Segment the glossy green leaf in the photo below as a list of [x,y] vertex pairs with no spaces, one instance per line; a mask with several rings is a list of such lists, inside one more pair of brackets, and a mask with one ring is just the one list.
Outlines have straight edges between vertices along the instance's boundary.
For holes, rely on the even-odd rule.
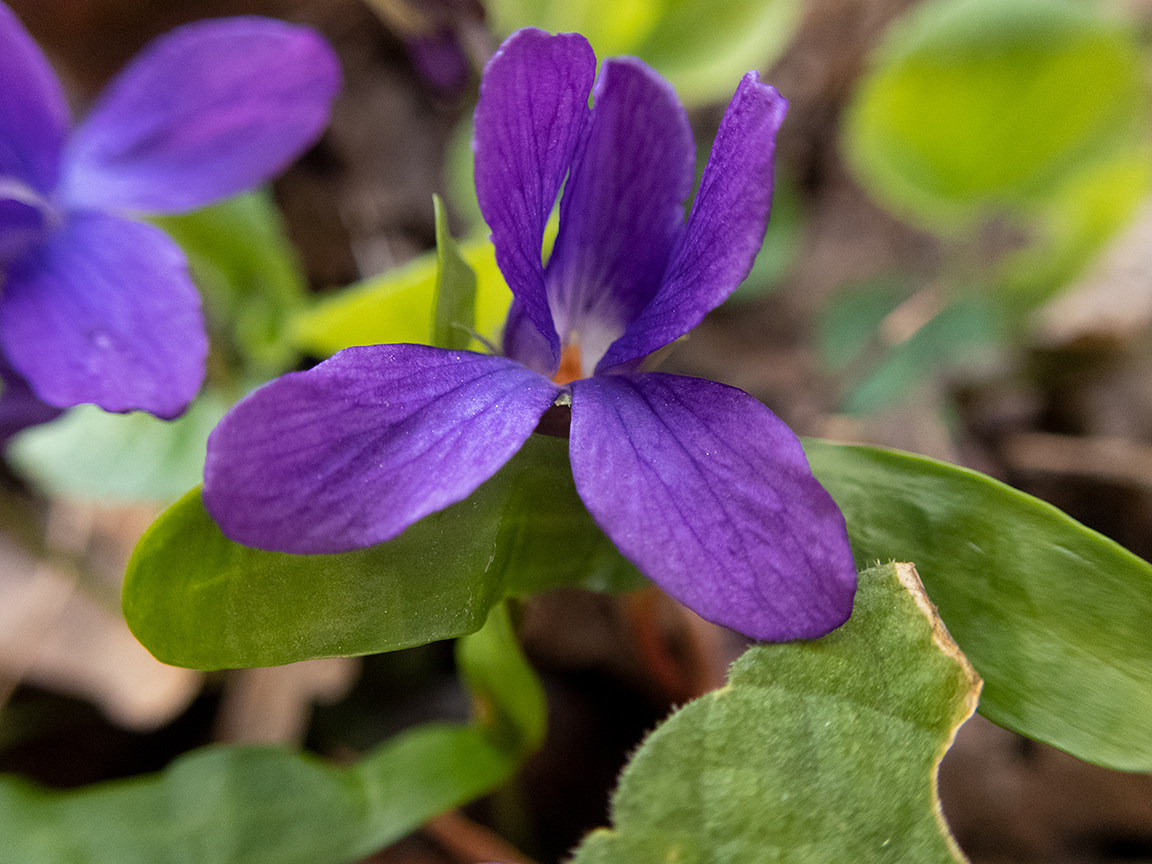
[[686,105],[730,99],[741,77],[751,69],[767,69],[782,53],[798,27],[801,4],[795,0],[490,0],[487,6],[496,30],[505,35],[522,26],[536,26],[552,32],[578,31],[588,38],[599,58],[627,53],[642,58],[672,82]]
[[641,577],[597,528],[577,496],[568,461],[566,440],[534,435],[513,460],[469,498],[415,524],[394,540],[359,551],[332,555],[295,555],[250,549],[225,539],[204,509],[196,489],[168,509],[142,537],[129,564],[124,589],[123,614],[136,636],[157,658],[171,664],[206,669],[275,665],[308,658],[378,653],[477,631],[498,599],[573,584],[600,590],[622,590],[642,584]]
[[1152,616],[1152,565],[1047,504],[978,473],[922,457],[871,448],[809,440],[804,443],[814,472],[844,511],[858,562],[913,560],[948,629],[985,681],[980,712],[995,722],[1099,764],[1127,770],[1152,770],[1152,643],[1147,632]]
[[11,442],[6,455],[18,472],[49,493],[76,498],[105,498],[125,500],[172,501],[202,480],[207,436],[229,406],[214,390],[203,392],[179,419],[166,422],[146,413],[112,414],[90,405],[78,406],[53,422],[25,430]]
[[1143,66],[1133,32],[1105,14],[1099,4],[1059,0],[935,0],[915,7],[889,31],[853,99],[846,120],[844,142],[847,157],[861,183],[898,215],[929,227],[968,222],[983,215],[985,208],[1029,204],[1049,195],[1082,164],[1129,143],[1143,131]]
[[281,373],[295,362],[296,350],[285,338],[286,321],[304,301],[306,283],[279,212],[267,193],[249,193],[188,214],[159,217],[152,219],[178,242],[188,256],[192,274],[205,299],[205,307],[217,352],[228,346],[247,373],[262,379]]
[[626,768],[612,803],[613,829],[593,832],[578,850],[571,864],[612,864],[785,862],[795,864],[907,862],[941,864],[965,861],[944,826],[936,793],[936,770],[958,728],[975,709],[980,683],[935,616],[909,564],[890,564],[863,572],[852,618],[843,627],[820,640],[751,647],[733,667],[727,686],[679,709],[646,740]]
[[437,256],[431,344],[445,349],[464,350],[472,343],[475,323],[477,280],[476,273],[462,257],[458,246],[450,235],[445,207],[438,196],[434,197]]
[[[341,349],[355,345],[406,343],[427,344],[433,315],[437,267],[437,253],[431,252],[420,256],[405,265],[322,298],[309,308],[298,312],[291,322],[291,338],[299,350],[320,357],[326,357]],[[460,255],[477,276],[475,324],[478,334],[490,342],[499,342],[512,295],[496,265],[494,248],[488,240],[463,241],[459,246]],[[472,347],[481,348],[483,343],[472,339]]]
[[457,665],[473,696],[475,713],[492,738],[504,751],[525,756],[538,749],[543,743],[546,731],[547,709],[543,687],[518,645],[507,603],[494,606],[485,625],[478,631],[458,640],[456,646]]

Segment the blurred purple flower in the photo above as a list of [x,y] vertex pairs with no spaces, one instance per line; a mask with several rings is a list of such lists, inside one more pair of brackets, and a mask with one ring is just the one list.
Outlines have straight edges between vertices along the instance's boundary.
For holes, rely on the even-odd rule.
[[[640,371],[641,360],[690,330],[743,280],[762,241],[770,206],[774,140],[787,103],[749,72],[727,109],[687,222],[682,211],[693,182],[694,147],[686,115],[668,84],[637,59],[605,60],[588,109],[597,61],[584,37],[523,30],[510,37],[486,67],[475,119],[476,182],[481,208],[491,230],[499,264],[515,298],[505,330],[505,357],[411,345],[352,347],[311,369],[274,380],[236,406],[209,438],[204,503],[228,536],[244,544],[293,552],[336,552],[388,540],[424,516],[465,498],[516,453],[554,403],[570,404],[570,455],[577,491],[597,523],[641,572],[701,616],[754,637],[777,640],[820,635],[844,622],[851,610],[856,576],[842,515],[811,473],[796,436],[763,405],[741,391],[711,381]],[[563,183],[559,233],[546,267],[540,256],[545,225]]]
[[166,418],[178,415],[195,395],[204,377],[207,343],[198,294],[189,277],[183,253],[161,230],[120,214],[159,214],[190,210],[248,189],[274,176],[318,136],[328,121],[330,104],[340,85],[339,64],[327,43],[316,32],[279,21],[254,17],[210,20],[181,27],[149,44],[107,87],[84,122],[70,132],[64,94],[44,56],[9,8],[0,2],[0,347],[10,366],[32,389],[19,394],[60,408],[90,401],[109,411],[145,410]]

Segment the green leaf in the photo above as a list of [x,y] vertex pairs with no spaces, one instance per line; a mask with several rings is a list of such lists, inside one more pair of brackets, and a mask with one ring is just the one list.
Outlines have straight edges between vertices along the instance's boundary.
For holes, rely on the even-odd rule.
[[918,387],[936,376],[973,371],[995,359],[998,346],[1006,328],[1001,309],[987,295],[961,296],[946,305],[905,340],[886,349],[886,353],[851,389],[843,401],[842,410],[850,415],[863,416],[893,406],[904,400]]
[[445,349],[464,350],[471,345],[475,323],[477,280],[476,273],[461,256],[459,248],[449,233],[446,211],[440,197],[434,196],[437,255],[434,308],[431,339],[431,344]]
[[844,511],[858,562],[899,559],[915,562],[929,594],[954,638],[986,682],[980,712],[996,723],[1058,747],[1088,761],[1125,770],[1152,770],[1152,641],[1148,637],[1148,622],[1152,620],[1152,565],[1047,504],[978,473],[914,455],[808,439],[805,445],[813,470]]
[[1001,263],[1000,285],[1004,297],[1016,310],[1027,311],[1048,300],[1081,272],[1117,233],[1129,223],[1139,204],[1147,197],[1152,186],[1152,147],[1145,141],[1136,146],[1092,163],[1069,178],[1030,220],[1038,240],[1026,248],[1007,256]]
[[1058,0],[937,0],[917,6],[891,28],[855,94],[846,119],[844,142],[846,155],[861,183],[884,204],[909,221],[936,228],[969,223],[990,208],[1031,204],[1052,194],[1062,181],[1082,165],[1118,148],[1127,148],[1144,131],[1143,63],[1132,31],[1107,16],[1098,4]]
[[546,706],[541,684],[519,649],[505,605],[498,605],[483,628],[457,646],[460,669],[479,709],[472,726],[433,723],[413,728],[381,744],[349,768],[330,765],[312,756],[269,747],[209,747],[186,754],[160,773],[63,792],[49,792],[14,777],[0,777],[0,845],[6,860],[28,864],[165,864],[340,864],[357,860],[409,834],[433,816],[487,794],[510,779],[525,757],[539,746],[545,734]]
[[764,69],[773,64],[791,40],[799,24],[801,4],[795,0],[490,0],[487,7],[496,31],[505,35],[522,26],[537,26],[554,33],[576,31],[586,36],[600,59],[624,53],[640,57],[673,83],[685,104],[694,105],[730,98],[742,76],[751,69]]
[[[996,349],[1007,331],[1000,306],[987,295],[974,293],[947,300],[929,288],[910,298],[907,287],[897,281],[880,279],[862,283],[832,299],[818,322],[818,343],[824,368],[840,376],[844,393],[839,410],[859,417],[894,406],[910,396],[915,389],[939,375],[972,372],[997,357]],[[914,329],[911,333],[900,333],[888,324],[902,314]],[[895,312],[905,301],[910,301],[902,312]]]
[[664,0],[664,11],[642,42],[626,53],[636,54],[654,67],[674,85],[681,100],[688,106],[730,99],[743,75],[751,69],[767,70],[782,55],[798,29],[802,4],[796,0]]
[[[356,345],[404,343],[427,344],[433,313],[437,267],[436,252],[419,256],[403,266],[363,281],[323,298],[295,315],[291,323],[291,337],[298,350],[320,357],[326,357],[344,348]],[[477,278],[475,325],[479,335],[491,342],[498,342],[512,296],[495,261],[494,247],[488,240],[463,241],[458,249],[465,263],[475,271]],[[478,349],[484,345],[474,339],[471,344]]]
[[206,390],[195,400],[184,415],[173,421],[164,421],[146,413],[112,414],[90,405],[80,405],[53,422],[23,431],[10,445],[6,455],[20,473],[51,494],[72,497],[135,500],[173,501],[202,479],[207,436],[229,406],[214,390]]
[[733,666],[727,686],[678,710],[645,741],[625,770],[612,803],[613,829],[593,832],[578,850],[571,864],[630,864],[728,862],[786,862],[792,864],[895,862],[942,864],[964,860],[943,823],[936,791],[936,769],[959,727],[974,711],[980,683],[935,616],[910,564],[890,564],[862,572],[853,615],[842,628],[817,641],[754,646]]
[[191,213],[151,219],[178,242],[188,256],[192,274],[205,299],[205,307],[217,351],[226,345],[240,356],[238,361],[249,374],[261,379],[277,375],[295,363],[296,351],[285,339],[286,320],[303,303],[307,285],[277,207],[266,192],[249,193]]
[[276,665],[313,657],[354,655],[388,651],[471,633],[480,628],[493,605],[502,598],[571,584],[601,590],[626,590],[644,581],[595,525],[575,491],[564,440],[535,435],[512,461],[466,500],[421,520],[395,539],[360,551],[331,555],[296,555],[256,550],[226,540],[204,509],[196,489],[164,512],[141,539],[128,566],[123,597],[124,615],[135,636],[159,659],[170,664],[206,669]]
[[877,347],[884,319],[913,293],[905,280],[897,277],[873,279],[846,287],[830,299],[822,311],[816,323],[817,346],[823,368],[830,373],[841,373],[852,371],[866,356],[869,350]]
[[0,844],[6,861],[33,864],[342,864],[361,858],[415,830],[429,818],[481,796],[507,780],[519,762],[490,743],[484,731],[466,726],[430,724],[396,736],[347,769],[326,764],[316,758],[269,747],[212,747],[190,752],[159,773],[62,792],[49,792],[12,777],[0,777]]
[[475,714],[502,750],[525,756],[537,750],[543,743],[546,731],[547,709],[543,687],[519,647],[509,614],[508,603],[494,606],[484,627],[475,633],[458,640],[456,647],[457,664],[473,695]]

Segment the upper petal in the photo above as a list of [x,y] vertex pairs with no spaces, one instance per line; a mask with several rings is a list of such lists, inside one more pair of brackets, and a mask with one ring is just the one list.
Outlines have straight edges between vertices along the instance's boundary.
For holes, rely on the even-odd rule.
[[636,58],[616,58],[603,62],[593,99],[592,117],[585,144],[575,160],[561,202],[560,229],[546,275],[554,317],[563,337],[574,331],[593,364],[652,298],[660,284],[673,243],[684,225],[684,202],[691,190],[695,155],[690,125],[671,85]]
[[641,572],[702,617],[758,639],[780,640],[817,637],[840,625],[850,614],[855,588],[855,570],[842,515],[828,494],[813,477],[796,436],[764,406],[741,391],[714,382],[656,373],[632,378],[619,375],[603,376],[573,382],[570,452],[577,490],[596,522]]
[[775,138],[788,104],[773,87],[759,83],[757,73],[749,72],[741,82],[723,118],[707,164],[685,230],[657,294],[621,338],[611,346],[597,368],[602,371],[641,358],[676,339],[697,325],[706,313],[723,301],[745,278],[762,243],[772,198]]
[[67,106],[59,83],[43,54],[11,10],[0,2],[0,176],[15,177],[42,193],[49,194],[56,185],[61,149],[68,127]]
[[340,87],[339,65],[328,43],[314,31],[272,19],[246,17],[203,21],[178,28],[148,44],[110,84],[68,146],[62,195],[71,206],[87,206],[155,213],[189,210],[246,190],[274,176],[318,137],[328,121],[331,102]]
[[9,265],[0,299],[0,341],[14,369],[26,378],[41,399],[58,407],[90,402],[110,411],[144,410],[166,418],[179,415],[196,394],[204,376],[207,345],[198,292],[190,280],[182,251],[159,228],[99,213],[82,211],[71,214],[67,223],[33,251]]
[[300,553],[347,552],[392,538],[414,522],[468,496],[518,451],[559,391],[549,380],[506,358],[406,344],[348,348],[309,370],[281,376],[248,396],[230,411],[209,437],[204,490],[205,505],[226,535],[238,542],[266,549]]
[[580,34],[551,35],[529,27],[512,34],[492,57],[484,71],[475,117],[474,147],[476,189],[481,211],[492,233],[498,264],[525,315],[548,342],[553,371],[559,360],[559,343],[546,295],[541,254],[545,225],[584,133],[589,112],[587,105],[597,62],[590,46]]

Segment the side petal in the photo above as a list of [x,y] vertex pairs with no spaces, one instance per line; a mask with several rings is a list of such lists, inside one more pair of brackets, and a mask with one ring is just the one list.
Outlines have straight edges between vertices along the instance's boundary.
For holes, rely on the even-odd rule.
[[850,614],[855,588],[855,571],[842,515],[826,491],[814,480],[796,436],[763,405],[741,391],[711,381],[654,373],[637,377],[605,376],[573,382],[570,453],[577,490],[595,520],[625,556],[660,587],[701,616],[757,639],[780,640],[817,637],[840,625]]
[[673,244],[684,224],[684,203],[692,188],[695,152],[688,118],[671,85],[635,57],[604,60],[593,96],[593,108],[585,145],[575,159],[561,202],[559,234],[546,273],[552,311],[563,338],[574,330],[592,364],[651,300],[660,285]]
[[46,59],[14,13],[0,2],[0,177],[14,177],[46,196],[56,185],[61,149],[68,127],[67,106],[59,83]]
[[502,354],[548,377],[554,375],[556,369],[552,353],[552,347],[540,333],[535,324],[525,316],[523,305],[514,297],[508,311],[503,334]]
[[204,489],[204,504],[227,536],[238,542],[266,549],[299,553],[339,552],[364,547],[392,538],[419,519],[467,497],[519,450],[559,391],[549,380],[506,358],[403,344],[348,348],[311,369],[282,376],[249,395],[229,412],[209,437]]
[[763,241],[772,197],[775,138],[788,104],[773,87],[759,83],[756,71],[745,75],[726,111],[715,140],[682,239],[674,253],[657,295],[603,357],[596,370],[604,371],[644,356],[670,343],[696,326],[710,310],[719,304],[744,280]]
[[331,102],[340,87],[339,63],[327,42],[313,30],[271,19],[246,17],[203,21],[176,29],[150,43],[110,84],[67,147],[62,199],[73,207],[96,207],[153,213],[182,212],[243,191],[273,177],[318,137],[328,121]]
[[168,419],[181,413],[195,395],[204,377],[207,345],[198,292],[190,280],[183,252],[159,228],[103,214],[83,211],[72,214],[68,222],[41,245],[9,266],[0,300],[0,341],[14,369],[26,378],[41,399],[59,407],[90,402],[110,411],[144,410]]
[[498,264],[526,316],[547,340],[554,370],[559,361],[559,343],[546,295],[541,252],[546,223],[585,131],[589,111],[587,105],[595,74],[596,59],[587,41],[577,33],[554,36],[529,27],[511,35],[485,66],[474,120],[475,180],[480,209],[492,233]]

